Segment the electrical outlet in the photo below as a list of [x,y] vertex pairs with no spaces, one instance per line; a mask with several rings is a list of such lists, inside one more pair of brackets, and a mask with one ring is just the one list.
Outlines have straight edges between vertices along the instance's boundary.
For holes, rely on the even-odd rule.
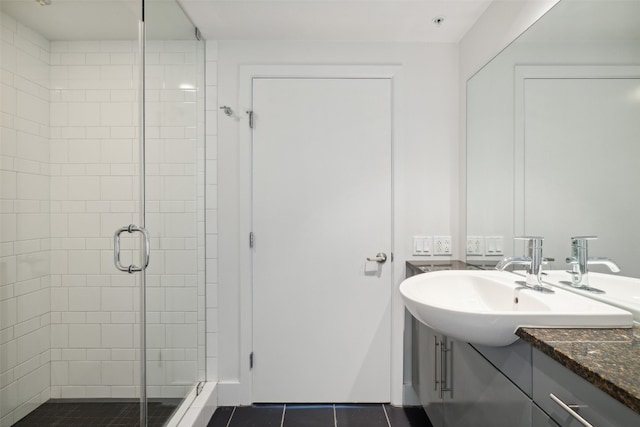
[[412,253],[416,256],[429,256],[432,254],[433,240],[431,236],[413,236],[413,248]]
[[466,253],[468,255],[484,255],[485,247],[485,238],[481,236],[467,236]]
[[434,236],[433,241],[434,244],[433,249],[433,255],[452,255],[452,241],[451,236]]
[[503,243],[504,239],[503,236],[486,236],[485,247],[485,255],[492,256],[490,255],[498,256],[502,256],[504,253],[504,249]]

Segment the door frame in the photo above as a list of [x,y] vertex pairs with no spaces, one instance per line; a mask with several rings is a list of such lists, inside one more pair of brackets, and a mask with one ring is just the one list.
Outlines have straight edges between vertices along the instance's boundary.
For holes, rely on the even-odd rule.
[[[397,88],[400,66],[394,65],[249,65],[240,67],[239,74],[239,154],[239,250],[240,347],[239,352],[240,361],[239,387],[236,391],[239,402],[247,405],[252,403],[253,387],[253,378],[249,363],[253,345],[253,287],[252,253],[249,243],[249,234],[252,230],[252,133],[247,112],[252,110],[252,84],[254,78],[385,78],[391,80],[391,210],[391,252],[394,253],[395,218],[394,153],[397,125],[395,94]],[[402,402],[402,381],[403,377],[402,358],[402,330],[398,332],[396,326],[395,293],[392,287],[391,292],[391,402]],[[395,285],[395,268],[391,262],[391,280]]]

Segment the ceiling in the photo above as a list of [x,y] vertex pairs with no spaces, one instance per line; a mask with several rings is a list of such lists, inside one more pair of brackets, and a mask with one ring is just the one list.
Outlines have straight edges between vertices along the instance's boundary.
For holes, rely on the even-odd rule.
[[[179,0],[187,14],[198,27],[206,39],[221,40],[298,40],[383,42],[458,42],[490,4],[491,0],[303,0],[279,1],[275,0]],[[441,25],[434,24],[433,19],[440,16],[445,18]]]
[[[193,37],[193,28],[184,20],[179,24],[174,23],[177,15],[182,15],[184,10],[207,40],[301,40],[379,42],[458,42],[493,0],[274,0],[178,0],[179,5],[172,0],[145,0],[146,28],[158,37],[180,39]],[[0,0],[2,10],[51,40],[137,39],[137,24],[140,14],[140,0],[51,0],[50,6],[40,6],[36,0]],[[437,17],[445,18],[441,25],[436,25],[432,20]]]
[[[24,25],[35,30],[50,41],[69,40],[135,40],[138,36],[138,23],[142,14],[141,0],[52,0],[49,6],[40,6],[36,0],[0,0],[1,9]],[[185,17],[181,8],[174,0],[147,0],[148,6],[145,12],[151,25],[147,25],[147,35],[152,39],[158,38],[173,39],[192,39],[194,35],[193,27]]]

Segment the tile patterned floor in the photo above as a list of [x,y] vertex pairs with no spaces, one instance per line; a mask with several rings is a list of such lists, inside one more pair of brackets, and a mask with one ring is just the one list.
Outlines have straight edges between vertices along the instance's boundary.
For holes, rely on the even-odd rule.
[[387,404],[313,405],[289,404],[285,405],[256,405],[248,407],[218,407],[207,427],[433,427],[423,409],[419,407],[395,407]]
[[[139,425],[139,402],[66,402],[54,401],[45,403],[16,423],[13,427],[29,427],[33,426],[44,427],[81,427],[106,427],[125,426],[130,427]],[[160,402],[148,402],[148,427],[162,427],[180,403],[179,398]]]

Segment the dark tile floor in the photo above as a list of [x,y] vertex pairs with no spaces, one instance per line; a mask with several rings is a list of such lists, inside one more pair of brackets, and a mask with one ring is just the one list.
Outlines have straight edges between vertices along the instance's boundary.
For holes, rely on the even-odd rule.
[[217,409],[207,427],[433,427],[423,409],[419,407],[396,407],[386,404],[314,405],[282,404],[280,405],[256,405],[248,407],[221,407]]
[[[67,402],[53,401],[47,402],[13,425],[17,427],[29,427],[33,426],[44,427],[54,426],[67,427],[85,427],[128,426],[139,426],[139,402]],[[148,403],[148,427],[162,427],[180,403],[179,398]]]

